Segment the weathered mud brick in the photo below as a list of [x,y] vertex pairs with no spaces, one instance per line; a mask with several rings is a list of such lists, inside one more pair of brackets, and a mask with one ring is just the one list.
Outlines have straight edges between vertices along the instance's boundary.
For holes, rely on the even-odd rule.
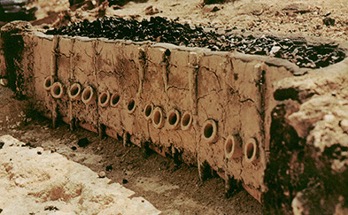
[[118,48],[115,52],[115,69],[119,75],[119,82],[121,86],[122,91],[121,110],[121,121],[124,131],[124,142],[129,141],[137,145],[141,145],[142,136],[141,127],[144,126],[140,124],[138,120],[141,116],[141,108],[139,94],[140,94],[142,79],[141,73],[143,66],[142,60],[139,60],[139,54],[142,46],[140,44],[128,43],[117,43]]
[[72,73],[71,72],[73,65],[72,54],[72,50],[74,42],[71,38],[67,37],[57,37],[58,43],[55,54],[56,56],[56,66],[57,64],[56,72],[56,76],[55,74],[56,80],[54,84],[53,82],[52,96],[55,100],[57,104],[57,110],[59,117],[66,123],[70,124],[73,118],[72,116],[71,109],[72,109],[70,99],[68,92],[69,88],[71,84],[70,82]]
[[72,101],[71,106],[71,115],[74,119],[75,123],[86,129],[94,132],[98,132],[98,121],[97,92],[96,63],[96,40],[82,37],[77,37],[75,38],[71,38],[73,43],[72,47],[71,78],[71,85],[69,88],[70,97]]
[[28,34],[24,35],[24,39],[27,47],[23,57],[26,61],[23,63],[27,65],[24,67],[26,76],[31,76],[30,78],[26,79],[27,87],[32,87],[31,92],[28,97],[33,99],[36,102],[33,102],[34,108],[45,116],[49,118],[53,118],[56,114],[55,109],[55,102],[52,96],[52,86],[57,79],[56,74],[56,57],[55,53],[58,42],[56,38],[52,36],[50,36],[35,32],[32,34]]
[[121,46],[113,41],[105,40],[100,39],[102,40],[98,40],[96,47],[96,63],[97,71],[98,93],[98,102],[99,124],[99,130],[109,136],[115,138],[122,137],[123,133],[123,129],[121,121],[121,108],[123,108],[121,104],[123,91],[120,77],[123,75],[121,72],[116,69],[117,67],[118,58],[117,58],[120,47]]
[[141,115],[143,126],[143,133],[146,134],[144,138],[149,138],[153,145],[157,147],[156,150],[163,155],[170,152],[170,146],[165,143],[164,138],[166,134],[164,127],[165,123],[166,111],[166,105],[168,101],[168,98],[165,92],[167,80],[166,76],[168,68],[170,55],[170,50],[162,47],[151,46],[146,49],[146,67],[144,71],[144,75],[141,94],[142,116]]
[[198,164],[201,177],[203,173],[202,166],[203,163],[208,163],[210,167],[220,175],[225,176],[225,171],[224,146],[225,138],[229,135],[224,133],[224,128],[227,110],[226,109],[227,100],[226,99],[226,89],[225,85],[227,71],[232,69],[231,64],[227,53],[222,53],[218,54],[212,53],[206,53],[200,60],[197,82],[198,121],[198,125],[197,129],[200,131],[197,136],[198,142]]
[[263,184],[263,173],[266,166],[266,162],[264,146],[264,136],[262,112],[263,113],[262,105],[263,97],[262,99],[265,83],[265,76],[262,62],[256,60],[252,60],[240,58],[232,58],[234,72],[233,76],[234,84],[238,97],[238,101],[241,109],[239,115],[240,119],[240,130],[239,135],[241,143],[241,172],[240,176],[243,181],[243,185],[248,192],[260,201]]
[[171,53],[166,66],[165,85],[165,91],[168,102],[164,106],[167,115],[165,125],[164,123],[165,137],[160,141],[167,145],[172,145],[172,156],[180,161],[181,160],[188,164],[195,165],[197,164],[197,150],[196,137],[197,133],[192,124],[197,112],[196,97],[196,87],[197,85],[196,80],[198,69],[198,64],[200,53],[194,52],[194,50],[188,49],[171,49]]

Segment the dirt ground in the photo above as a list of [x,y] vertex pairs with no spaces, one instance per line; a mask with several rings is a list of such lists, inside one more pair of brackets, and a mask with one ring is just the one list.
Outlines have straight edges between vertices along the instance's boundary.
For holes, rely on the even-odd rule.
[[[69,11],[63,14],[72,17],[69,19],[73,22],[85,19],[92,20],[101,15],[100,10],[105,10],[106,16],[116,16],[140,19],[152,16],[161,16],[173,19],[179,18],[179,22],[187,22],[193,24],[200,24],[209,25],[214,28],[229,29],[240,31],[248,31],[271,34],[306,36],[327,38],[344,41],[348,41],[348,21],[347,17],[348,9],[346,0],[306,0],[302,1],[290,0],[280,0],[275,3],[271,0],[233,0],[223,4],[203,5],[201,0],[189,0],[185,1],[175,0],[149,0],[144,3],[137,3],[131,2],[122,7],[102,7],[87,11],[87,6],[78,9],[74,11]],[[56,12],[67,10],[68,5],[67,1],[61,0],[51,1],[37,0],[39,6],[42,10],[37,13],[38,18],[46,17],[49,11]],[[67,25],[66,17],[63,22]]]
[[[154,153],[147,155],[140,149],[134,146],[124,147],[121,142],[108,138],[101,141],[97,135],[80,129],[74,132],[70,132],[67,125],[62,124],[56,129],[52,129],[49,121],[37,115],[31,111],[24,101],[18,101],[13,98],[13,93],[7,89],[0,87],[0,135],[9,134],[34,147],[40,146],[57,152],[72,160],[82,164],[99,173],[103,170],[113,182],[117,182],[132,190],[149,201],[164,214],[262,214],[262,206],[245,191],[241,191],[228,199],[224,197],[224,181],[216,176],[201,184],[196,167],[191,167],[184,164],[177,166],[171,159],[162,157]],[[38,0],[33,3],[39,6],[37,17],[57,26],[69,23],[69,18],[72,22],[87,19],[92,20],[99,16],[101,9],[107,15],[111,15],[141,19],[150,17],[151,15],[168,17],[174,19],[178,17],[180,22],[209,25],[214,28],[221,29],[230,29],[234,31],[247,31],[285,35],[300,35],[327,38],[344,41],[348,41],[348,9],[346,0],[334,0],[277,1],[276,5],[272,0],[234,0],[226,4],[208,5],[203,5],[200,0],[189,0],[185,1],[173,0],[150,0],[145,3],[130,3],[122,7],[105,8],[101,7],[90,10],[80,8],[74,11],[68,10],[68,1],[62,0],[50,1]],[[81,138],[87,138],[89,143],[86,147],[79,147],[77,143]],[[40,28],[48,25],[42,22],[36,22]],[[49,13],[51,18],[46,18]]]
[[[100,174],[106,173],[111,182],[116,182],[135,192],[135,196],[142,196],[164,214],[205,214],[209,215],[220,214],[262,214],[262,206],[245,191],[241,191],[230,198],[224,198],[224,181],[218,177],[211,178],[203,183],[199,180],[197,168],[183,164],[176,166],[172,159],[163,157],[154,153],[147,154],[139,148],[133,145],[126,147],[120,142],[111,138],[100,140],[97,134],[80,129],[71,133],[67,124],[60,124],[57,129],[52,129],[50,121],[39,116],[32,112],[26,101],[18,101],[13,98],[13,93],[7,88],[0,87],[0,135],[9,134],[32,147],[41,147],[63,155],[72,160],[88,167]],[[78,141],[87,137],[89,145],[79,148]]]

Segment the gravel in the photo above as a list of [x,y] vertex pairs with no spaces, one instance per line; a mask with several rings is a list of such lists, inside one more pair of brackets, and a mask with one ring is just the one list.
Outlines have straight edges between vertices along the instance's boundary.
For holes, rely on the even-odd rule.
[[272,56],[285,59],[303,68],[322,68],[341,61],[345,58],[345,54],[343,50],[339,48],[337,44],[322,44],[318,45],[308,44],[305,39],[299,38],[300,39],[281,38],[270,36],[253,37],[253,35],[245,36],[227,33],[223,35],[212,30],[208,31],[201,26],[194,26],[178,23],[177,20],[170,20],[160,17],[152,17],[148,20],[137,21],[132,19],[128,20],[123,18],[105,17],[91,22],[87,20],[57,29],[49,30],[45,33],[55,35],[81,36],[95,38],[122,39],[136,41],[149,41],[169,43],[181,46],[194,47],[202,47],[211,49],[213,51],[231,51],[235,50],[247,54]]

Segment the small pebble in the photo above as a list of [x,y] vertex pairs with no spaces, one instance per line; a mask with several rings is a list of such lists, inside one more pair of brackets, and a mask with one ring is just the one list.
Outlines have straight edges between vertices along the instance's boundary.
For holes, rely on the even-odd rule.
[[348,133],[348,120],[346,119],[342,120],[341,120],[339,124],[342,129],[345,133]]
[[104,171],[100,171],[98,174],[98,177],[101,178],[105,178],[106,177],[106,173]]
[[106,168],[106,171],[111,171],[113,169],[112,165],[107,165],[109,166],[106,166],[105,170]]
[[83,138],[79,139],[77,143],[79,147],[85,147],[90,143],[88,139],[89,138],[84,137],[86,138]]

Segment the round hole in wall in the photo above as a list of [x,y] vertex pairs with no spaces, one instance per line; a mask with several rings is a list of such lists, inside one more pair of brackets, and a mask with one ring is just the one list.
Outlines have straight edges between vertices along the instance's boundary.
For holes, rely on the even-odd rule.
[[226,154],[233,154],[234,146],[234,142],[232,138],[227,138],[225,144],[225,148]]
[[187,112],[186,112],[182,115],[181,124],[181,129],[184,130],[188,130],[190,127],[192,123],[192,117],[191,113]]
[[44,82],[44,86],[47,90],[48,89],[52,86],[53,82],[53,78],[50,76],[46,78]]
[[82,88],[81,90],[81,85],[79,83],[75,83],[71,85],[69,89],[68,94],[71,99],[75,99],[80,95]]
[[52,76],[49,76],[45,78],[44,81],[43,86],[46,91],[49,91],[51,88],[54,82],[54,80]]
[[109,103],[110,95],[111,94],[107,91],[108,92],[102,92],[99,96],[98,101],[100,106],[103,107],[107,107]]
[[257,147],[257,143],[255,139],[256,138],[252,138],[245,144],[244,148],[244,152],[245,158],[247,162],[251,162],[255,160],[256,159]]
[[154,113],[154,115],[153,120],[154,118],[154,122],[157,126],[160,122],[162,117],[161,112],[157,111]]
[[127,105],[127,108],[130,113],[134,111],[136,106],[135,100],[133,99],[129,100],[129,101]]
[[168,114],[167,123],[168,121],[169,128],[174,129],[175,129],[179,126],[180,118],[180,114],[178,110],[174,109],[173,109],[169,111]]
[[151,116],[153,109],[153,105],[151,104],[147,104],[144,109],[144,114],[146,119],[150,119],[151,117]]
[[51,94],[53,98],[61,98],[63,95],[63,85],[61,83],[57,82],[55,82],[51,87]]
[[203,128],[203,132],[202,130],[203,137],[207,142],[211,143],[215,141],[217,137],[217,125],[215,121],[213,120],[208,120],[204,123]]
[[110,103],[112,104],[109,104],[113,107],[116,107],[119,103],[120,99],[120,95],[118,94],[114,94],[111,96]]
[[72,86],[70,90],[70,94],[73,96],[75,96],[79,93],[80,89],[77,85],[73,86]]
[[208,139],[212,137],[213,133],[214,129],[213,131],[213,125],[211,124],[207,124],[204,128],[204,137]]
[[83,99],[85,100],[89,100],[91,98],[92,94],[93,93],[89,90],[85,90],[83,94]]
[[168,121],[170,125],[174,125],[177,124],[178,120],[178,115],[176,113],[172,112],[168,117]]
[[162,109],[159,107],[155,107],[153,111],[152,117],[152,121],[155,128],[162,128],[164,124],[163,115]]
[[85,102],[83,103],[88,104],[92,102],[93,100],[94,95],[93,88],[90,86],[88,86],[83,90],[82,95],[82,102]]

